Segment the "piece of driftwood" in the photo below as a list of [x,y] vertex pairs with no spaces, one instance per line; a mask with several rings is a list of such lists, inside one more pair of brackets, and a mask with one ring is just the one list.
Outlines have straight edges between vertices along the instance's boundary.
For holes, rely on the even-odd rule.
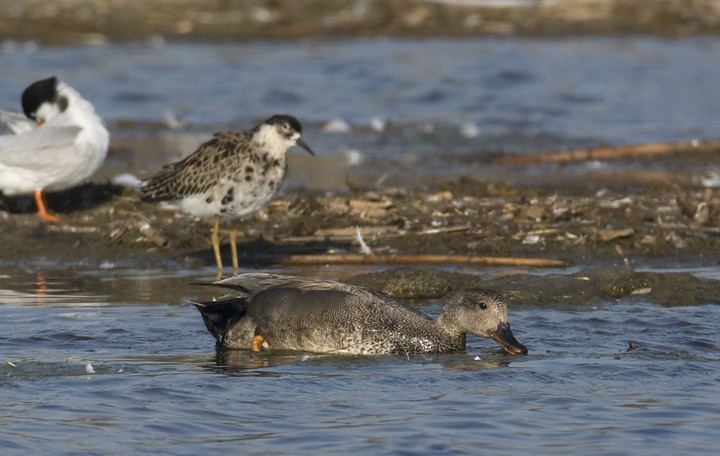
[[[357,234],[357,227],[353,226],[349,227],[329,228],[315,230],[312,237],[317,240],[327,239],[326,238],[342,240],[351,240],[356,238]],[[397,234],[398,230],[397,226],[391,225],[386,225],[384,226],[365,226],[359,227],[365,237],[366,236]]]
[[613,160],[675,154],[685,154],[716,153],[720,152],[720,140],[697,140],[673,143],[654,143],[617,146],[608,146],[589,148],[584,148],[535,154],[518,154],[501,156],[496,159],[495,163],[505,165],[522,165],[538,163],[552,163],[559,164],[584,161],[601,160]]
[[689,232],[694,232],[708,234],[713,234],[720,235],[720,227],[696,226],[691,226],[686,224],[676,223],[659,223],[658,226],[665,230],[673,230]]
[[139,221],[136,225],[139,230],[143,236],[159,247],[167,247],[170,243],[169,239],[166,237],[159,231],[153,227],[146,221]]
[[427,228],[417,234],[423,235],[434,234],[446,234],[451,233],[466,232],[471,228],[467,225],[463,225],[459,226],[455,226],[435,228]]
[[83,226],[61,225],[47,224],[45,228],[49,231],[59,232],[74,233],[93,233],[99,231],[99,228],[95,226]]
[[506,257],[471,256],[465,255],[443,255],[423,254],[419,255],[399,254],[377,254],[373,255],[353,254],[321,254],[317,255],[270,255],[243,257],[244,263],[276,264],[291,266],[323,265],[328,264],[354,265],[361,264],[367,265],[378,264],[468,264],[493,266],[557,267],[563,267],[567,265],[565,261],[554,259]]
[[635,232],[634,228],[626,228],[622,229],[606,229],[598,231],[598,240],[602,242],[606,242],[613,241],[618,239],[627,238],[633,236]]

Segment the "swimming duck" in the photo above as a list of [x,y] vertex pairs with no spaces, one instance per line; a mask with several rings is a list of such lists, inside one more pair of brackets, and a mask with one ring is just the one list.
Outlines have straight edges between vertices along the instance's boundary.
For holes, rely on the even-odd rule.
[[296,350],[316,353],[365,355],[380,354],[402,354],[463,351],[466,347],[466,333],[493,339],[509,354],[527,354],[527,348],[516,340],[509,326],[506,306],[501,296],[492,290],[473,288],[451,292],[441,298],[444,306],[440,316],[434,320],[405,303],[386,294],[355,286],[332,281],[293,276],[247,272],[209,284],[231,290],[228,294],[215,301],[195,303],[207,328],[216,339],[218,348],[262,350]]

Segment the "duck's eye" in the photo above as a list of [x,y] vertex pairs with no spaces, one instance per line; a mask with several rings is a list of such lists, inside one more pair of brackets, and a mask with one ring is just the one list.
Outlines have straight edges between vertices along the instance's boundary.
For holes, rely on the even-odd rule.
[[480,302],[479,304],[480,308],[484,310],[487,309],[487,304],[484,302]]

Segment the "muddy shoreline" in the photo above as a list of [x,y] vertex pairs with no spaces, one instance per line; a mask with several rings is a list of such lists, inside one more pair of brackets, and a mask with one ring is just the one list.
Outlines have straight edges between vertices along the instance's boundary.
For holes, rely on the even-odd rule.
[[[635,295],[663,304],[720,302],[716,281],[700,280],[686,274],[655,275],[635,271],[645,269],[717,267],[720,250],[720,200],[717,190],[700,186],[696,174],[686,178],[687,159],[699,167],[714,162],[714,154],[675,157],[686,163],[679,167],[663,162],[663,176],[647,174],[630,183],[611,168],[609,180],[596,175],[570,176],[562,166],[547,166],[548,174],[504,174],[496,182],[453,176],[400,188],[348,183],[348,189],[321,190],[302,188],[287,189],[262,212],[237,223],[241,266],[253,269],[277,266],[277,260],[292,255],[358,254],[358,231],[374,255],[442,255],[560,260],[568,273],[540,280],[534,267],[507,267],[523,279],[508,274],[482,282],[505,292],[515,303],[572,301],[582,303]],[[174,0],[64,0],[53,2],[0,0],[0,40],[7,51],[28,42],[33,46],[96,45],[119,42],[209,41],[221,42],[308,37],[326,39],[367,36],[413,37],[521,36],[532,37],[582,35],[645,34],[668,37],[720,33],[720,7],[712,1],[571,0],[487,2],[439,1],[309,1],[300,6],[288,0],[239,2],[187,1],[179,8]],[[139,201],[138,191],[109,184],[96,175],[94,183],[47,196],[51,210],[62,215],[60,224],[48,224],[37,219],[32,198],[0,198],[0,241],[3,246],[0,266],[53,270],[71,266],[176,269],[210,266],[214,263],[209,241],[211,222],[168,211]],[[389,274],[373,275],[365,284],[411,298],[436,296],[449,287],[468,286],[478,279],[419,262],[409,265],[378,264],[377,269],[389,269],[411,277],[407,283]],[[227,241],[223,243],[224,262],[230,264]],[[481,272],[484,265],[469,266]]]
[[[565,262],[567,274],[537,275],[540,270],[530,267],[507,267],[502,275],[481,283],[504,291],[515,304],[575,302],[581,304],[634,295],[666,305],[720,302],[720,282],[681,274],[654,274],[635,271],[644,268],[715,267],[720,256],[720,234],[716,228],[720,211],[720,199],[715,191],[674,185],[638,188],[631,192],[512,187],[462,178],[430,189],[395,189],[337,192],[294,191],[290,196],[275,199],[266,209],[235,225],[240,229],[239,247],[241,268],[275,268],[272,260],[265,262],[259,258],[326,254],[337,255],[358,253],[357,227],[373,254],[428,254],[555,259]],[[4,247],[3,263],[29,269],[70,267],[81,263],[85,267],[154,267],[166,269],[210,266],[214,263],[209,241],[211,223],[140,202],[136,190],[105,184],[89,184],[47,197],[50,207],[62,216],[59,224],[46,224],[35,215],[33,203],[26,198],[3,198],[1,243]],[[356,282],[413,299],[439,296],[447,289],[478,284],[479,278],[420,263],[407,265],[377,265],[379,270],[412,271],[405,280],[382,273]],[[230,262],[226,239],[222,245],[225,264]],[[484,266],[469,266],[481,271]]]
[[[554,187],[525,187],[460,179],[417,190],[410,188],[325,192],[298,190],[272,201],[263,211],[233,224],[239,231],[240,260],[260,255],[358,253],[357,228],[374,254],[425,254],[549,258],[576,264],[630,263],[640,265],[708,266],[717,264],[720,252],[720,196],[712,189],[683,188],[674,184],[638,187],[628,193],[606,188],[601,190]],[[37,218],[31,197],[1,197],[0,210],[3,226],[0,236],[6,262],[15,262],[44,257],[87,262],[138,260],[145,262],[207,261],[212,259],[208,237],[212,223],[140,201],[136,190],[105,183],[89,183],[76,188],[46,195],[50,209],[61,216],[60,224],[47,223]]]
[[[649,265],[667,263],[705,266],[717,264],[720,253],[720,197],[715,190],[674,185],[625,188],[560,187],[557,181],[545,186],[524,187],[475,181],[466,177],[424,188],[394,188],[332,192],[301,189],[287,191],[255,215],[235,223],[244,255],[304,253],[358,253],[357,228],[373,253],[479,255],[490,256],[556,258],[571,264],[621,262]],[[211,257],[207,236],[212,223],[140,201],[136,190],[105,183],[89,183],[69,190],[46,195],[50,209],[62,216],[59,224],[46,223],[36,216],[32,197],[0,198],[1,238],[6,262],[45,256],[49,242],[61,249],[51,256],[82,261],[120,261],[127,257],[160,262],[181,258],[198,258],[201,262]],[[150,226],[153,234],[142,231]]]

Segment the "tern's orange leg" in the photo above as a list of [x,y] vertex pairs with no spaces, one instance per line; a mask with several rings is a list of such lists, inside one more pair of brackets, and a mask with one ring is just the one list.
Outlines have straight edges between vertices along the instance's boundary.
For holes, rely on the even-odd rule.
[[36,204],[38,211],[38,216],[42,219],[49,222],[58,222],[60,218],[56,215],[52,215],[48,213],[46,208],[46,204],[42,190],[38,190],[34,192],[34,196]]

